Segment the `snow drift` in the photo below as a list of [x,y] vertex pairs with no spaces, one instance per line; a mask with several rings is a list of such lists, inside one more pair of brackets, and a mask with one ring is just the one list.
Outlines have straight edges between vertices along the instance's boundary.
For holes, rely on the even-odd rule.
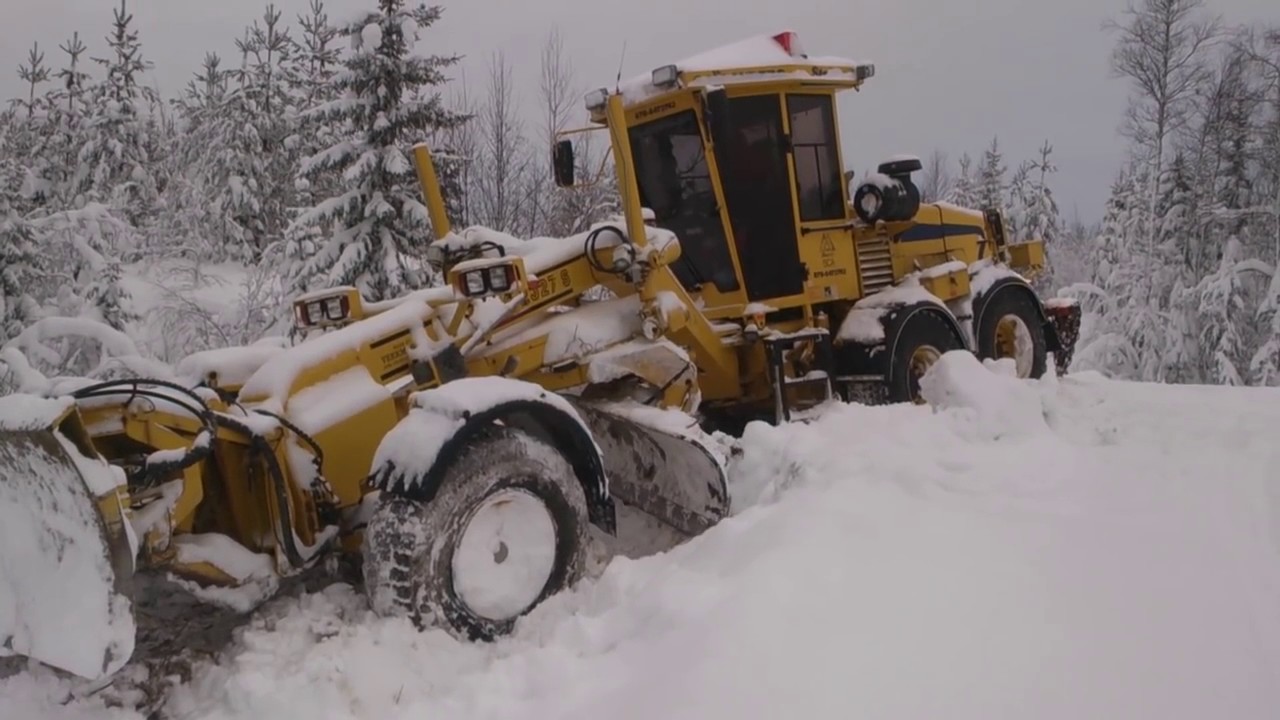
[[[1280,412],[1280,391],[1128,384],[1090,375],[1023,383],[954,352],[927,379],[930,406],[867,407],[832,403],[809,425],[749,426],[733,474],[737,514],[706,534],[661,556],[612,561],[602,576],[550,601],[521,622],[515,637],[490,645],[462,645],[441,631],[418,633],[404,620],[374,618],[353,588],[343,585],[266,606],[222,659],[172,691],[165,713],[185,720],[278,717],[371,718],[726,718],[829,717],[1078,720],[1083,717],[1262,720],[1280,707],[1280,451],[1273,439]],[[52,705],[61,688],[45,674],[28,672],[0,682],[0,717],[76,717],[93,704]]]

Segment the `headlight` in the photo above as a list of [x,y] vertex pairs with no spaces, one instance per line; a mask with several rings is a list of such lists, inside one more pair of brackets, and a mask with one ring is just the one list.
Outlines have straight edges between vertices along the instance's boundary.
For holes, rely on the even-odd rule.
[[608,97],[608,92],[606,88],[601,88],[588,92],[584,97],[584,103],[587,110],[593,110],[601,108],[606,104]]
[[443,268],[446,260],[446,251],[443,246],[433,243],[427,247],[425,255],[427,263],[438,271]]
[[335,321],[344,319],[346,314],[345,303],[345,297],[341,296],[337,296],[329,298],[324,301],[325,307],[325,315],[327,320]]
[[508,266],[495,266],[488,269],[488,280],[489,288],[496,292],[505,292],[510,288],[511,282],[511,278]]
[[323,303],[319,300],[315,300],[307,304],[306,309],[309,324],[315,324],[321,322],[323,319]]
[[665,87],[673,85],[677,82],[679,73],[676,65],[666,65],[653,70],[651,76],[651,81],[654,86],[659,87]]
[[485,292],[484,270],[478,270],[470,272],[464,274],[464,281],[467,295],[479,295]]

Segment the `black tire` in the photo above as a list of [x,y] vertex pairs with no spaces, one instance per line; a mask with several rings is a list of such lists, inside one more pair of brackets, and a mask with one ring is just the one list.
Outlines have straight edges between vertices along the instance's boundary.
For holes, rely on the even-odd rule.
[[[511,632],[519,618],[549,597],[575,583],[584,573],[589,548],[587,500],[570,463],[557,450],[523,432],[497,426],[472,444],[443,475],[442,485],[432,501],[426,502],[384,492],[368,524],[363,544],[365,589],[375,613],[386,615],[408,615],[419,627],[438,626],[465,640],[489,641]],[[468,604],[455,579],[455,558],[470,522],[482,509],[500,504],[493,499],[501,494],[504,498],[533,498],[548,515],[554,528],[554,558],[545,583],[534,599],[516,613],[488,614]],[[493,556],[493,566],[502,564],[512,550],[501,540]],[[516,546],[516,553],[522,552],[525,546]],[[533,574],[535,583],[542,573]]]
[[981,317],[980,324],[975,333],[976,343],[979,359],[1001,359],[1007,357],[1017,358],[1009,343],[1018,341],[1009,339],[1009,331],[1022,338],[1023,342],[1029,341],[1031,354],[1017,371],[1020,378],[1038,379],[1045,374],[1047,366],[1047,344],[1041,316],[1032,299],[1025,292],[1015,288],[1006,288],[1000,290],[986,302]]
[[[890,403],[924,403],[920,394],[919,381],[925,370],[943,354],[950,351],[965,349],[962,340],[956,335],[953,325],[938,310],[926,309],[903,309],[904,315],[896,335],[897,340],[891,356],[886,400]],[[932,356],[921,366],[922,356]]]

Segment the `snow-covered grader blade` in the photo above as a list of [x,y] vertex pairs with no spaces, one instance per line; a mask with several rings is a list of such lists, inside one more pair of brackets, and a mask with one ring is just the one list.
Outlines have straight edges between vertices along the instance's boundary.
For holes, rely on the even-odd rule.
[[134,630],[129,601],[134,555],[117,490],[117,473],[97,455],[71,403],[12,396],[0,399],[0,655],[28,656],[50,666],[89,678],[105,677],[123,665],[132,652]]

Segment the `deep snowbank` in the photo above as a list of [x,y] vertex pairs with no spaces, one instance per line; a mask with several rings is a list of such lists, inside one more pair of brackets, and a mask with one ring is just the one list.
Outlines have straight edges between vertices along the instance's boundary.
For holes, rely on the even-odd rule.
[[[1280,391],[1157,386],[1110,382],[1093,375],[1021,384],[957,355],[948,357],[927,390],[937,408],[832,406],[809,426],[749,427],[734,477],[739,513],[707,534],[662,556],[613,562],[602,577],[537,609],[511,639],[489,646],[459,644],[441,632],[414,633],[404,621],[377,619],[346,586],[268,606],[223,661],[174,691],[166,711],[178,718],[778,718],[1161,718],[1272,718],[1280,704],[1280,400]],[[25,674],[0,682],[0,717],[89,717],[88,705],[49,706],[59,688],[45,678]]]

